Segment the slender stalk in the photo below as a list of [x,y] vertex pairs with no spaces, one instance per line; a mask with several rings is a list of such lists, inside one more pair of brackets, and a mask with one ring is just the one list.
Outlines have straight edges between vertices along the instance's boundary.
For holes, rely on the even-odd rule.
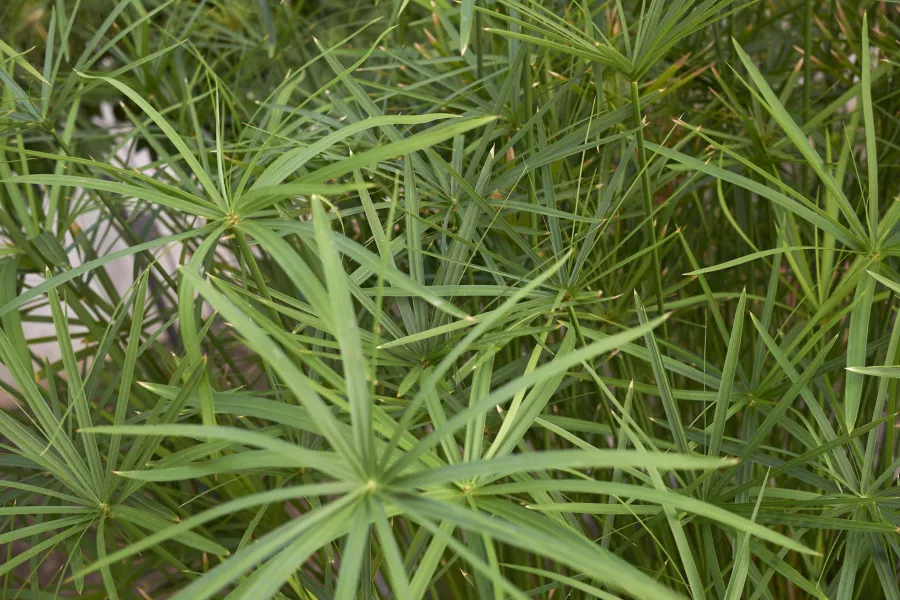
[[[609,405],[608,401],[595,381],[594,384],[599,401],[599,405],[603,413],[605,421],[608,423],[613,438],[617,439],[617,430],[614,418]],[[566,308],[573,326],[579,346],[583,348],[588,345],[573,307],[571,305]]]
[[[526,56],[524,63],[524,92],[525,114],[524,118],[526,122],[534,115],[535,111],[533,99],[533,76],[531,62],[530,64],[530,54]],[[535,232],[532,237],[532,245],[537,248],[540,242],[540,237],[538,233],[538,221],[536,212],[531,212],[529,216],[529,225]],[[528,124],[526,135],[529,149],[536,147],[534,127]],[[528,185],[529,202],[533,205],[537,205],[538,202],[534,185]]]
[[[805,0],[804,13],[804,40],[803,73],[804,80],[803,85],[803,118],[806,122],[811,116],[812,59],[811,61],[812,49],[812,34],[813,4],[812,0]],[[809,169],[807,164],[801,168],[802,172],[802,191],[806,193],[809,183]]]
[[484,76],[483,57],[484,51],[482,43],[482,29],[480,12],[476,11],[475,14],[475,21],[474,40],[477,54],[476,55],[476,76],[478,81],[482,80]]
[[808,119],[810,115],[811,105],[812,63],[811,57],[812,47],[812,33],[813,5],[812,0],[805,0],[804,27],[804,64],[803,62],[804,76],[803,105],[804,119]]
[[643,121],[641,111],[638,85],[637,81],[631,81],[631,94],[634,124],[636,128],[638,161],[639,161],[641,184],[645,216],[647,217],[646,230],[648,243],[652,248],[652,255],[654,278],[654,284],[658,315],[664,314],[663,289],[661,275],[662,270],[657,246],[657,237],[653,220],[652,194],[650,183],[643,132]]

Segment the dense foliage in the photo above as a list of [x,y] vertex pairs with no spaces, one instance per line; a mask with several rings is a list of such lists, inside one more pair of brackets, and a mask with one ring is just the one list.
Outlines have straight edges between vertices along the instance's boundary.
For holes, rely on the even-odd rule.
[[900,4],[860,0],[380,0],[119,0],[5,0],[0,10],[0,363],[8,369],[0,421],[0,576],[3,599],[530,598],[900,599],[897,403],[900,275],[900,77]]

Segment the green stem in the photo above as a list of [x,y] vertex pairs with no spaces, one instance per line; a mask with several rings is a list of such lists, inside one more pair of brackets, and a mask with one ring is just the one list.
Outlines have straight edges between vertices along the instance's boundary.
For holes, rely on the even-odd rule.
[[482,32],[480,13],[479,11],[475,11],[475,36],[474,36],[476,55],[476,78],[478,81],[482,81],[484,76],[483,59],[483,49],[481,32]]
[[[812,59],[811,58],[812,46],[812,34],[813,4],[812,0],[805,0],[804,27],[804,45],[803,66],[804,72],[803,101],[803,116],[804,122],[808,121],[811,116]],[[802,189],[804,194],[808,188],[809,176],[809,169],[807,165],[802,170]]]
[[[600,407],[604,415],[604,418],[609,425],[612,437],[616,439],[618,434],[613,415],[607,400],[599,386],[595,383]],[[567,307],[567,311],[575,332],[577,341],[582,348],[588,345],[581,328],[573,307],[571,305]]]
[[[525,114],[524,118],[527,124],[535,112],[533,98],[533,76],[529,51],[524,61],[524,90]],[[532,211],[529,216],[530,222],[530,226],[535,232],[532,237],[532,244],[536,250],[540,243],[540,236],[537,232],[538,228],[537,212]],[[528,148],[536,148],[534,129],[532,125],[527,125],[527,138]],[[528,187],[529,203],[533,205],[538,204],[535,188],[529,177]]]
[[813,4],[811,0],[806,0],[805,5],[804,28],[804,60],[803,64],[804,72],[804,83],[803,100],[804,120],[809,119],[811,107],[812,64],[811,58],[812,46],[812,34]]
[[634,122],[636,129],[638,159],[639,163],[644,210],[647,221],[646,225],[648,242],[652,248],[652,256],[654,276],[654,282],[658,315],[664,314],[663,292],[660,261],[657,246],[657,237],[653,220],[652,196],[643,133],[643,121],[641,111],[638,85],[637,81],[631,81],[631,94]]

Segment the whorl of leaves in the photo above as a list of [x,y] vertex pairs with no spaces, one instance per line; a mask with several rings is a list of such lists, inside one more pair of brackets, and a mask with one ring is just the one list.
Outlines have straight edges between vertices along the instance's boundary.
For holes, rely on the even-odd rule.
[[900,186],[899,4],[866,0],[380,0],[120,0],[7,0],[0,4],[0,361],[7,371],[0,422],[0,595],[4,599],[84,598],[141,599],[633,598],[898,600],[897,402]]

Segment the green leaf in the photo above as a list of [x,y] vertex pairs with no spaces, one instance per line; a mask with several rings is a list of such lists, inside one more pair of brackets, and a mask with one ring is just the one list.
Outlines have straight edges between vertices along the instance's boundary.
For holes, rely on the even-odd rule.
[[736,459],[711,458],[641,451],[615,450],[558,450],[505,456],[456,464],[409,475],[399,478],[396,484],[419,487],[466,480],[488,475],[494,478],[501,478],[523,472],[554,469],[617,468],[654,468],[667,470],[716,469],[735,464]]
[[160,129],[166,137],[179,152],[182,158],[187,164],[213,202],[211,203],[223,213],[227,212],[227,206],[214,183],[182,137],[163,116],[155,109],[137,92],[130,87],[112,78],[100,76],[93,76],[78,72],[81,77],[103,81],[120,91],[139,107]]
[[171,243],[195,237],[204,235],[213,229],[212,224],[202,228],[183,232],[159,238],[110,253],[96,259],[86,262],[79,266],[55,275],[32,287],[0,307],[0,317],[12,310],[16,310],[30,301],[67,282],[118,259]]
[[207,301],[242,333],[249,345],[262,355],[306,409],[317,424],[319,430],[329,443],[353,468],[362,469],[359,455],[354,452],[341,435],[336,419],[331,411],[310,384],[308,379],[278,345],[221,293],[217,291],[208,283],[192,272],[182,269],[182,273],[195,287]]
[[18,65],[40,81],[45,84],[50,84],[24,57],[24,53],[20,53],[2,40],[0,40],[0,52],[1,52],[9,57]]
[[31,175],[13,177],[3,181],[15,183],[21,183],[77,187],[95,190],[112,192],[127,197],[132,197],[179,210],[198,216],[214,219],[222,218],[225,214],[213,205],[198,198],[182,198],[151,189],[139,186],[79,176],[59,175]]
[[740,357],[742,332],[746,299],[746,290],[743,290],[735,312],[734,324],[730,335],[721,382],[716,403],[708,452],[710,456],[715,457],[719,455],[726,422],[727,415],[731,400],[737,366]]
[[332,316],[335,326],[334,333],[341,350],[343,370],[349,404],[356,451],[367,472],[372,472],[375,460],[373,443],[371,399],[369,395],[369,385],[356,317],[340,257],[334,243],[330,226],[321,204],[316,199],[312,200],[313,220],[318,248],[332,305]]
[[464,119],[460,119],[450,125],[434,127],[401,140],[363,152],[308,173],[298,178],[298,182],[320,182],[338,178],[355,170],[371,167],[379,162],[405,155],[433,146],[456,136],[494,121],[498,117],[491,116]]
[[794,540],[774,531],[748,520],[722,508],[672,491],[664,491],[629,484],[595,481],[565,480],[531,482],[527,484],[500,484],[481,490],[481,494],[489,493],[493,495],[515,493],[540,489],[557,489],[562,492],[582,492],[598,494],[606,494],[668,506],[712,520],[737,531],[742,531],[759,538],[785,547],[797,552],[813,555],[819,554]]
[[[854,298],[854,303],[850,317],[846,356],[847,367],[864,367],[866,360],[869,320],[872,307],[875,284],[875,279],[864,275],[858,282]],[[856,424],[862,395],[863,383],[862,375],[849,369],[845,381],[844,403],[845,421],[848,428],[848,433],[852,431]]]
[[[430,123],[438,120],[456,118],[456,115],[446,114],[435,114],[433,115],[397,115],[373,117],[343,126],[310,146],[296,148],[280,156],[260,174],[250,191],[238,198],[237,208],[253,201],[254,196],[250,193],[263,194],[258,190],[275,187],[313,158],[332,147],[339,142],[369,129],[391,125],[418,125]],[[392,158],[409,152],[404,150],[396,153],[391,153],[383,158]],[[328,178],[324,177],[317,180],[321,181]],[[306,183],[307,188],[311,185]]]
[[649,321],[646,311],[636,291],[634,291],[634,301],[639,321],[643,326],[643,335],[649,354],[653,372],[663,405],[668,423],[674,435],[675,445],[679,452],[687,454],[690,450],[682,425],[679,414],[664,365],[662,355],[655,337],[652,331],[655,327],[647,327],[651,323],[660,323],[660,317],[653,321]]
[[56,238],[49,232],[43,232],[37,236],[29,239],[29,242],[32,243],[47,263],[60,268],[70,268],[69,258],[67,254]]
[[460,54],[465,55],[469,42],[473,25],[473,20],[475,8],[475,0],[462,0],[460,8],[460,23],[459,27],[460,35]]
[[782,128],[796,148],[800,151],[807,163],[813,170],[836,201],[841,211],[854,233],[864,238],[865,233],[856,215],[847,198],[820,156],[811,145],[807,137],[790,116],[755,65],[736,40],[732,42],[740,59],[765,102],[765,107]]
[[686,276],[693,276],[732,268],[760,258],[794,251],[807,250],[815,250],[815,247],[807,246],[797,246],[793,247],[787,247],[755,252],[739,258],[716,265],[698,269],[683,274]]

